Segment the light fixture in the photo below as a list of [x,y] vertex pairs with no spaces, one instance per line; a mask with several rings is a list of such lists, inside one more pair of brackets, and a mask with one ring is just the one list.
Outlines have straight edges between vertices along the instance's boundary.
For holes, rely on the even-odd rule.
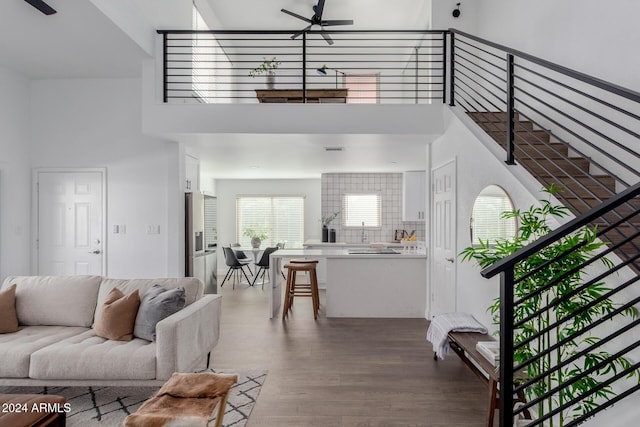
[[324,65],[320,68],[316,69],[317,74],[319,75],[326,76],[327,74],[327,69],[326,65]]
[[336,69],[327,67],[328,66],[324,65],[320,68],[316,69],[316,72],[318,75],[325,76],[327,75],[327,70],[331,70],[335,71],[336,75],[335,73],[336,79],[335,77],[336,85],[336,89],[338,89],[338,73],[342,74],[345,77],[346,73]]
[[458,18],[461,15],[460,6],[461,3],[457,3],[456,7],[457,8],[453,10],[452,14],[454,18]]

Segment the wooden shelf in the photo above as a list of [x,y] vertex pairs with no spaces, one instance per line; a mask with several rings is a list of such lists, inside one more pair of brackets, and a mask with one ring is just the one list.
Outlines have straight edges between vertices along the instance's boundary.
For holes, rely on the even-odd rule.
[[[303,103],[302,89],[255,89],[256,95],[260,103]],[[307,89],[307,103],[346,103],[348,89]]]

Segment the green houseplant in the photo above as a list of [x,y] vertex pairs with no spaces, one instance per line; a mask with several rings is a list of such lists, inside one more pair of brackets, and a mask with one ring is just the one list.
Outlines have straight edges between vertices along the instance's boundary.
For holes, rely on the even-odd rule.
[[322,216],[321,220],[322,226],[322,242],[328,242],[329,240],[329,228],[328,228],[331,224],[337,217],[339,215],[339,211],[337,211],[332,214],[327,216]]
[[244,229],[243,235],[251,238],[251,244],[253,248],[259,248],[263,240],[267,239],[268,235],[268,231],[266,229],[259,227],[248,227]]
[[[516,278],[529,276],[515,284],[514,293],[516,301],[535,292],[539,292],[514,308],[514,323],[523,322],[514,332],[514,344],[518,345],[559,320],[568,319],[517,350],[514,354],[514,362],[519,365],[564,339],[575,337],[527,367],[527,378],[534,378],[563,361],[575,356],[586,347],[601,341],[597,336],[577,335],[584,327],[615,310],[615,303],[609,298],[595,302],[610,290],[603,282],[595,283],[578,292],[573,292],[584,284],[583,277],[587,274],[578,267],[592,257],[605,244],[597,239],[596,227],[586,227],[561,239],[516,265],[514,273]],[[537,405],[538,417],[599,386],[597,391],[551,419],[544,425],[561,426],[587,413],[599,403],[616,395],[610,386],[602,386],[607,374],[630,367],[631,363],[625,357],[618,357],[606,363],[583,378],[577,379],[580,375],[609,358],[610,354],[600,349],[592,351],[546,376],[525,389],[528,400],[541,395],[568,381],[573,386],[560,389]],[[526,210],[517,210],[502,213],[505,218],[515,218],[521,223],[514,239],[491,242],[482,240],[479,245],[466,247],[460,254],[463,261],[476,261],[481,268],[485,268],[514,253],[531,242],[551,232],[548,221],[551,217],[562,218],[569,214],[567,207],[554,205],[548,200],[541,200],[541,206],[533,206]],[[500,300],[498,297],[489,308],[495,324],[499,324]],[[556,194],[559,190],[557,186],[551,186],[542,190],[549,194]],[[628,309],[620,315],[637,317],[636,309]],[[603,257],[602,262],[605,268],[611,268],[612,262]],[[551,303],[556,305],[540,314],[534,314]],[[567,253],[561,260],[547,264],[550,260]],[[565,302],[555,302],[565,296],[571,296]],[[559,281],[548,289],[546,285],[555,280]],[[629,376],[639,376],[637,369]],[[536,271],[542,264],[547,266]]]
[[249,76],[254,77],[264,74],[266,74],[267,78],[267,86],[269,89],[273,89],[275,85],[275,71],[281,63],[273,56],[270,60],[263,56],[263,62],[255,68],[249,72]]

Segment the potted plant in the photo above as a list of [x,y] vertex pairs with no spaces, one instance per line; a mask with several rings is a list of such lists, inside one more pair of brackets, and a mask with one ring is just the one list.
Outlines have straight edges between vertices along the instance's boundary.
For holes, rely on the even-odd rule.
[[258,227],[254,228],[253,227],[249,227],[244,230],[243,235],[251,238],[251,244],[253,248],[259,248],[263,240],[267,239],[268,235],[266,230]]
[[[322,228],[322,242],[328,242],[329,240],[329,228],[328,228],[333,221],[339,215],[339,211],[337,211],[332,214],[328,216],[324,216],[321,218]],[[332,228],[334,235],[335,237],[335,230],[333,229]]]
[[263,57],[263,61],[260,65],[249,72],[249,76],[254,77],[259,75],[266,74],[267,78],[267,86],[269,89],[273,89],[275,85],[275,71],[281,63],[274,56],[270,59]]
[[[544,331],[538,338],[532,340],[514,352],[514,362],[519,364],[531,359],[534,355],[542,354],[565,337],[573,336],[590,323],[614,311],[617,305],[608,297],[599,302],[595,302],[610,290],[603,282],[593,283],[578,293],[577,289],[584,285],[583,276],[587,274],[580,268],[586,260],[591,259],[605,244],[598,240],[595,227],[586,227],[561,239],[516,265],[514,269],[515,278],[525,278],[514,285],[514,297],[524,301],[515,308],[514,324],[519,325],[514,332],[515,344],[520,344]],[[598,386],[598,391],[557,415],[551,425],[561,427],[584,414],[599,401],[610,399],[616,394],[611,386],[604,384],[607,373],[632,366],[624,356],[615,358],[583,378],[577,378],[596,363],[611,356],[603,349],[586,353],[582,357],[550,374],[543,374],[552,366],[558,366],[560,362],[576,356],[585,346],[600,341],[598,337],[586,333],[559,346],[528,366],[526,374],[528,378],[544,377],[524,390],[529,400],[548,392],[563,383],[574,382],[572,387],[562,388],[537,405],[538,418],[571,400],[585,391]],[[485,268],[518,251],[530,242],[548,234],[551,230],[547,220],[552,217],[562,218],[569,214],[567,207],[554,205],[548,200],[541,200],[542,205],[503,213],[503,217],[518,219],[520,226],[514,238],[491,242],[481,240],[479,245],[466,247],[460,254],[463,261],[476,261],[481,268]],[[488,310],[492,313],[495,325],[500,323],[500,298],[496,299]],[[631,307],[620,314],[636,318],[637,312]],[[558,192],[557,186],[549,186],[542,191],[553,195]],[[569,297],[565,302],[552,304],[549,310],[538,312],[563,297]],[[612,262],[603,257],[604,268],[611,268]],[[556,326],[550,326],[560,319],[568,319]],[[549,261],[563,255],[559,262]],[[558,281],[553,287],[547,285],[554,280]],[[639,376],[637,370],[631,374]],[[529,298],[533,291],[538,293]]]

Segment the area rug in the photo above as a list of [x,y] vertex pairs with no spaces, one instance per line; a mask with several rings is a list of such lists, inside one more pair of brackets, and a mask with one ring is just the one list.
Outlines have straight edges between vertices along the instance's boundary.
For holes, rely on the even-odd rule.
[[[17,394],[54,394],[64,396],[71,405],[70,411],[67,415],[67,426],[84,426],[117,427],[121,426],[126,416],[136,411],[142,403],[154,394],[159,388],[146,386],[132,387],[54,387],[30,386],[28,387],[0,387],[0,393]],[[268,372],[264,370],[211,370],[206,371],[218,373],[233,373],[238,375],[238,382],[230,391],[223,423],[224,427],[243,427],[247,422]],[[208,425],[214,425],[216,409]]]

